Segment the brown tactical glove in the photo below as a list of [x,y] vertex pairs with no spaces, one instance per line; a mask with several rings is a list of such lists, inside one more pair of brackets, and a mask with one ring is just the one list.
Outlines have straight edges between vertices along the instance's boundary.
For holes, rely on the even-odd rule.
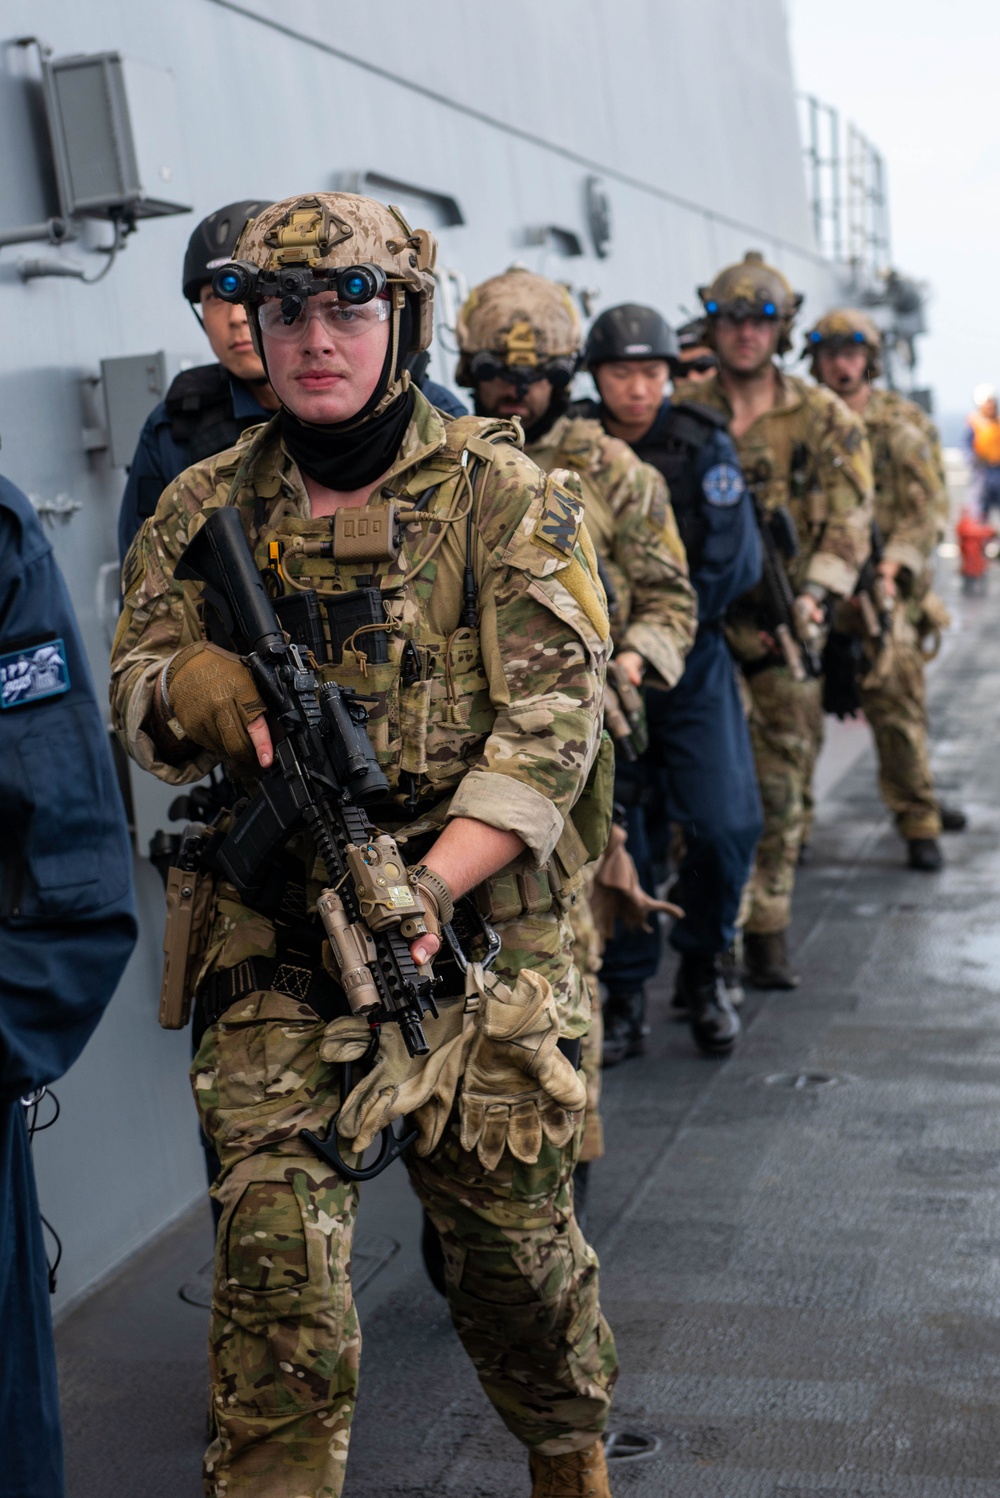
[[512,991],[496,979],[487,979],[480,1001],[460,1099],[461,1145],[468,1151],[476,1150],[484,1169],[496,1169],[506,1146],[515,1158],[526,1164],[536,1164],[545,1138],[559,1148],[570,1142],[586,1103],[586,1085],[558,1048],[559,1021],[551,985],[538,972],[522,970]]
[[218,753],[222,761],[246,767],[256,767],[258,762],[246,725],[263,715],[265,708],[249,670],[237,656],[214,645],[201,641],[181,649],[170,661],[164,674],[171,723],[175,720],[187,738],[201,747]]
[[[425,1157],[437,1146],[452,1108],[466,1054],[474,1034],[470,1026],[463,1027],[464,1005],[460,1002],[442,1007],[438,1019],[425,1017],[424,1024],[431,1051],[426,1057],[409,1057],[398,1024],[382,1024],[379,1047],[371,1069],[352,1090],[342,1106],[336,1130],[356,1153],[363,1153],[386,1125],[405,1115],[418,1129],[417,1153]],[[367,1022],[352,1016],[334,1020],[327,1028],[319,1051],[324,1060],[335,1063],[358,1060],[365,1054],[371,1036]]]
[[598,932],[606,940],[610,940],[619,918],[628,930],[651,931],[650,916],[657,911],[682,919],[685,913],[674,903],[653,898],[642,887],[634,861],[627,847],[627,833],[620,824],[613,822],[606,849],[596,869],[590,899],[591,909]]

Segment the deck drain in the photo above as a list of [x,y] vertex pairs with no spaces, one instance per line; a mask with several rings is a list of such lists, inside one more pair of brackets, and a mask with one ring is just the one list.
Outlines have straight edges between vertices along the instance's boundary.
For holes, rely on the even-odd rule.
[[764,1085],[793,1091],[815,1091],[842,1085],[846,1079],[836,1075],[818,1071],[801,1071],[795,1072],[772,1074],[762,1078]]
[[654,1454],[660,1449],[660,1438],[629,1431],[611,1431],[605,1437],[605,1453],[608,1461],[636,1459]]

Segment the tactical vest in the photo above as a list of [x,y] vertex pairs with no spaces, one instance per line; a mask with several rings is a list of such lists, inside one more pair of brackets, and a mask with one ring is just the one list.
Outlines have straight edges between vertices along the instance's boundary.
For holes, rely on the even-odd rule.
[[187,370],[179,374],[170,385],[165,401],[173,441],[187,450],[191,464],[224,451],[236,443],[248,427],[259,424],[261,417],[256,414],[237,417],[234,413],[230,376],[221,364],[216,363]]
[[[366,699],[369,738],[390,785],[390,805],[371,810],[381,826],[439,827],[446,802],[480,754],[497,718],[480,649],[476,587],[480,471],[492,461],[492,445],[508,439],[509,424],[465,416],[446,423],[446,446],[417,468],[404,472],[392,501],[399,509],[399,523],[392,526],[388,503],[338,511],[335,515],[304,519],[283,506],[279,476],[255,477],[255,460],[275,440],[273,423],[262,429],[248,450],[236,455],[227,502],[238,506],[259,568],[285,631],[316,660],[319,681],[331,680]],[[591,854],[587,845],[596,840],[602,850],[610,814],[610,791],[599,780],[607,765],[596,765],[558,848],[563,873],[573,875]],[[551,565],[551,552],[521,541],[518,532],[510,544],[527,570]],[[535,878],[545,889],[517,891],[520,909],[537,909],[552,897],[544,870]],[[446,531],[458,524],[463,560],[457,567],[454,549],[441,547]],[[494,901],[488,912],[495,921],[506,918]]]
[[665,416],[634,447],[637,456],[658,469],[667,482],[671,503],[692,574],[701,566],[707,529],[704,507],[705,503],[698,467],[698,457],[702,449],[717,431],[726,430],[727,422],[723,414],[692,401],[669,408]]

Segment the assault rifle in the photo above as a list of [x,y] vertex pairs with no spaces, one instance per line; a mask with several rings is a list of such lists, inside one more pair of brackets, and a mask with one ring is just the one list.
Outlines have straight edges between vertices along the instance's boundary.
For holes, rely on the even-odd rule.
[[885,556],[885,546],[882,534],[877,522],[873,520],[871,526],[871,552],[860,572],[854,594],[869,642],[877,651],[882,648],[891,630],[893,610],[891,601],[887,599],[879,572],[879,567]]
[[764,596],[765,619],[764,628],[774,639],[794,679],[800,681],[821,676],[820,658],[811,645],[801,638],[795,612],[795,601],[783,560],[790,560],[797,554],[798,542],[790,515],[782,508],[769,514],[765,511],[755,485],[750,483],[755,514],[762,545],[762,566],[761,585]]
[[[410,879],[393,837],[376,833],[364,807],[388,796],[389,787],[366,732],[367,712],[362,699],[331,682],[320,685],[296,645],[287,642],[234,508],[224,507],[210,516],[189,543],[176,566],[175,577],[202,582],[209,636],[234,648],[244,659],[265,704],[274,746],[273,766],[263,773],[257,790],[212,853],[212,862],[252,906],[277,852],[301,829],[308,831],[325,869],[327,882],[317,906],[350,1010],[372,1022],[374,1046],[379,1022],[397,1023],[411,1057],[429,1053],[421,1019],[427,1010],[436,1016],[433,994],[436,982],[429,964],[419,969],[410,955],[410,942],[427,930],[422,896]],[[453,929],[448,927],[443,950],[465,961]]]

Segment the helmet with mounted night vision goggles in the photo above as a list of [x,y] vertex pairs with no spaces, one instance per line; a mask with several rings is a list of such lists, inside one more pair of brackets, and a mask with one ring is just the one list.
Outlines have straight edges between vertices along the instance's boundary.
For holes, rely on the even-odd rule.
[[433,336],[433,270],[438,246],[427,229],[412,230],[399,209],[350,193],[318,193],[275,202],[245,224],[231,261],[214,271],[213,288],[217,297],[246,305],[254,344],[267,368],[262,342],[260,309],[265,302],[277,301],[282,323],[291,328],[307,308],[309,298],[327,292],[335,293],[339,302],[358,307],[382,297],[390,308],[391,330],[385,389],[373,416],[398,397],[408,381],[405,360],[429,346]]
[[777,351],[782,354],[791,348],[791,326],[803,300],[779,270],[765,262],[759,251],[747,251],[742,262],[723,269],[709,286],[699,288],[698,293],[706,312],[706,342],[714,347],[714,322],[721,315],[738,320],[753,318],[773,319],[782,325]]
[[508,378],[519,387],[547,378],[557,391],[566,389],[574,376],[583,339],[580,317],[566,287],[520,267],[514,267],[471,290],[457,319],[456,333],[461,355],[456,372],[456,383],[471,387],[494,378]]
[[812,373],[816,375],[816,355],[822,349],[837,352],[854,347],[863,347],[868,355],[866,374],[875,378],[881,371],[881,360],[882,335],[872,319],[857,308],[839,308],[824,315],[806,335],[803,353],[811,358]]

